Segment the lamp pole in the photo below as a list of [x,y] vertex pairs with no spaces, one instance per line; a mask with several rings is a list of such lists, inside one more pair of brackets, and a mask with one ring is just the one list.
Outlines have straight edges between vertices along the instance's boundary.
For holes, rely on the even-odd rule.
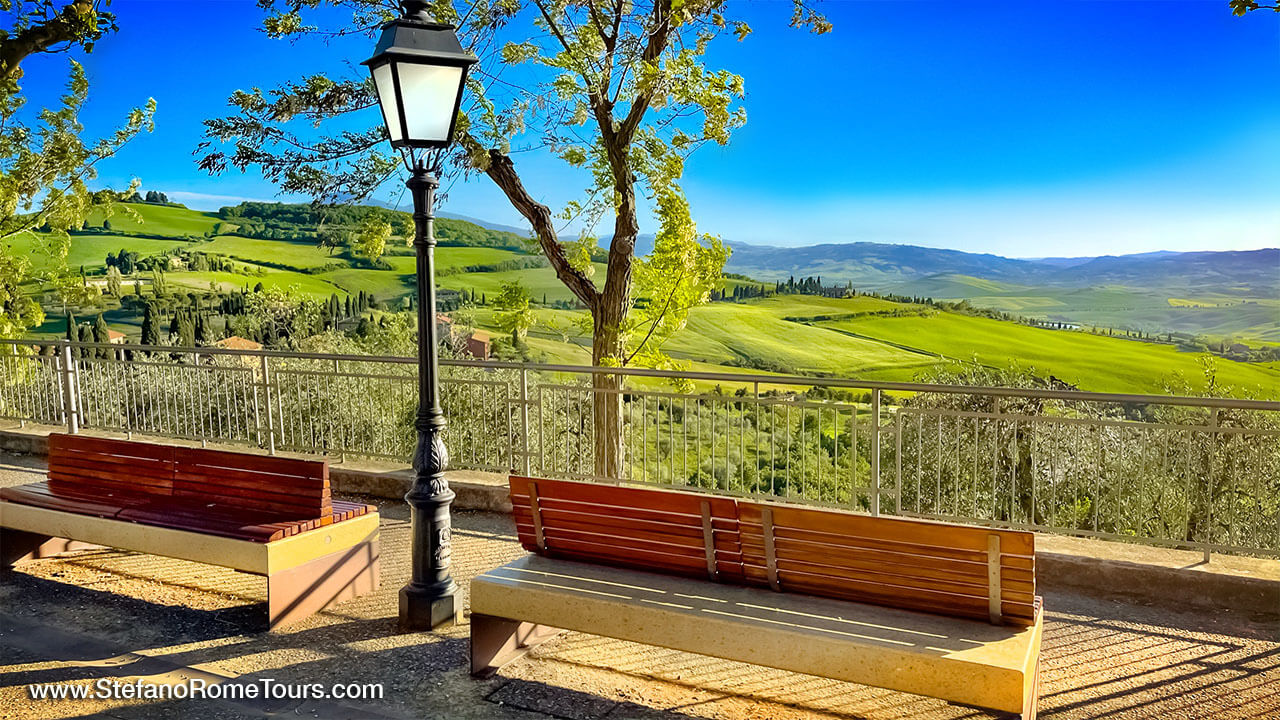
[[450,506],[454,496],[444,475],[449,460],[442,436],[446,423],[440,403],[433,227],[435,195],[440,158],[452,142],[468,70],[478,59],[462,47],[453,25],[432,21],[427,0],[400,0],[402,16],[384,24],[373,56],[362,63],[370,69],[373,90],[378,101],[392,148],[403,153],[412,177],[406,182],[414,203],[418,345],[418,406],[414,422],[417,440],[412,459],[414,482],[405,497],[411,516],[411,579],[399,595],[399,624],[407,630],[433,629],[458,622],[459,609],[456,598],[458,588],[451,576],[451,527]]
[[414,424],[418,441],[412,459],[415,482],[405,497],[410,509],[412,553],[410,582],[400,592],[399,615],[401,625],[410,630],[432,629],[456,623],[459,609],[456,600],[457,586],[451,575],[451,525],[450,506],[455,496],[444,475],[448,458],[442,435],[446,422],[440,403],[434,262],[435,239],[433,229],[435,192],[438,187],[438,179],[433,168],[426,167],[419,156],[407,185],[413,199],[414,209],[418,323],[418,380],[419,402]]

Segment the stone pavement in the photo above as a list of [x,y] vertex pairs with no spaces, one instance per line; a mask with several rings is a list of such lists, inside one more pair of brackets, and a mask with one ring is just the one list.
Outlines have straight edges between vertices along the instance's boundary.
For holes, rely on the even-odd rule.
[[[585,635],[565,634],[486,681],[467,676],[466,623],[442,633],[398,634],[395,628],[397,591],[407,580],[408,525],[403,503],[383,502],[383,589],[280,632],[253,632],[250,606],[264,598],[263,579],[197,564],[108,550],[86,552],[0,574],[0,718],[210,718],[301,717],[654,719],[683,717],[771,719],[852,718],[879,720],[990,718],[988,713],[913,696]],[[1047,593],[1041,717],[1051,718],[1280,718],[1280,616],[1178,609],[1176,598],[1164,606],[1142,605],[1105,594]],[[63,681],[92,682],[103,677],[160,681],[192,676],[213,683],[381,683],[383,699],[356,701],[270,700],[240,701],[32,700],[27,685]],[[461,512],[455,516],[454,571],[465,592],[467,578],[522,554],[508,516]],[[0,486],[41,479],[42,463],[29,457],[0,455]]]

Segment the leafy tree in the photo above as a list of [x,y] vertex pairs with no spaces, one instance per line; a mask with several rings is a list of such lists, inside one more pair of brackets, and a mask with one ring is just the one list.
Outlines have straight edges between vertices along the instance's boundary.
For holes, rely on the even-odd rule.
[[122,294],[122,278],[119,268],[112,266],[107,268],[106,282],[108,291],[113,297],[120,298]]
[[152,279],[153,295],[158,298],[162,297],[167,294],[167,284],[164,272],[161,268],[156,267],[152,269]]
[[[69,230],[81,228],[92,209],[100,207],[106,215],[112,212],[117,195],[109,190],[90,192],[86,183],[96,177],[96,164],[114,154],[139,132],[151,130],[154,101],[130,111],[124,124],[108,137],[91,141],[81,137],[82,127],[79,115],[87,100],[89,85],[81,65],[73,59],[68,62],[66,89],[58,107],[27,112],[21,84],[24,63],[74,49],[89,53],[100,38],[116,29],[114,16],[104,10],[109,0],[27,0],[0,3],[0,11],[9,15],[0,36],[0,257],[9,254],[2,241],[40,227],[40,250],[52,256],[48,278],[58,289],[65,304],[92,301],[97,292],[81,284],[78,288],[64,262],[69,251]],[[24,307],[0,305],[0,328],[27,327],[36,316]],[[0,266],[9,267],[11,262],[0,258]]]
[[[456,168],[487,175],[533,228],[536,239],[558,277],[591,314],[593,361],[596,365],[619,366],[630,360],[657,357],[656,346],[641,356],[627,346],[634,297],[635,245],[639,229],[639,194],[645,193],[660,206],[684,201],[680,182],[686,156],[707,143],[726,144],[733,130],[745,123],[743,79],[730,71],[708,68],[703,59],[712,41],[726,33],[744,39],[752,29],[726,14],[727,3],[715,1],[641,0],[634,2],[518,0],[462,2],[413,0],[404,6],[458,25],[463,42],[480,56],[459,124]],[[318,73],[265,93],[257,89],[236,92],[230,99],[236,115],[208,120],[199,166],[213,173],[255,166],[284,191],[308,194],[320,202],[365,197],[400,170],[398,159],[383,150],[386,134],[381,122],[356,131],[344,117],[378,105],[367,77],[332,78]],[[561,245],[553,211],[528,190],[511,156],[517,140],[526,149],[545,149],[590,176],[586,192],[558,213],[592,228],[611,217],[613,225],[603,285],[591,279],[587,265]],[[392,15],[389,7],[364,0],[259,0],[268,13],[263,27],[273,38],[369,32]],[[621,377],[595,375],[596,475],[622,477]],[[322,4],[348,10],[353,25],[334,29],[311,24],[302,15]],[[677,240],[692,233],[687,212],[659,213],[660,237]],[[795,0],[791,25],[826,33],[831,25],[801,0]],[[318,125],[333,119],[334,133],[318,139],[299,137],[287,121],[303,117]],[[532,37],[523,29],[528,22],[538,27]],[[672,295],[700,296],[697,288]]]
[[371,215],[362,220],[357,229],[355,237],[355,249],[358,254],[366,259],[372,264],[376,265],[386,250],[386,244],[392,233],[392,225]]
[[37,302],[22,292],[22,285],[29,280],[31,263],[24,257],[8,254],[0,245],[0,339],[14,339],[22,335],[26,329],[41,324],[45,316],[43,310]]
[[529,291],[519,280],[503,283],[501,291],[494,303],[498,309],[497,320],[499,327],[510,334],[514,346],[518,347],[524,344],[528,331],[534,320],[534,314],[530,306],[531,298]]

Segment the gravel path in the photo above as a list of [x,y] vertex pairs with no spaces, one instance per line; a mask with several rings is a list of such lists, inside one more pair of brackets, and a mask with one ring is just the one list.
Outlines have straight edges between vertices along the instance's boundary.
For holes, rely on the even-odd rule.
[[[378,594],[354,600],[280,633],[251,631],[252,603],[263,600],[263,579],[208,566],[109,550],[87,552],[0,573],[0,718],[311,717],[540,718],[747,718],[756,719],[863,718],[870,720],[991,718],[987,713],[908,695],[574,633],[565,634],[483,682],[466,674],[466,624],[441,633],[398,634],[394,629],[398,590],[407,580],[408,525],[403,503],[383,502],[383,584]],[[1280,718],[1280,621],[1275,617],[1179,610],[1174,598],[1164,607],[1078,594],[1048,594],[1042,673],[1041,718]],[[272,703],[31,700],[27,684],[104,678],[160,680],[186,676],[227,682],[382,683],[383,699],[361,702],[283,700]],[[508,516],[461,512],[455,516],[454,570],[465,591],[467,578],[522,555]],[[43,464],[31,458],[0,454],[0,486],[40,480]]]

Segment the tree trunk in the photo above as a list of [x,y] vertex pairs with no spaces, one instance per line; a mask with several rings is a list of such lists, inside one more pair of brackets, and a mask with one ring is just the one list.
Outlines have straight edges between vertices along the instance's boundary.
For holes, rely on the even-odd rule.
[[[622,393],[622,375],[600,373],[593,376],[593,410],[594,474],[598,479],[611,480],[623,480],[624,460]],[[594,366],[620,366],[623,358],[622,338],[619,332],[621,321],[617,314],[603,307],[593,317],[593,347],[592,358]]]

